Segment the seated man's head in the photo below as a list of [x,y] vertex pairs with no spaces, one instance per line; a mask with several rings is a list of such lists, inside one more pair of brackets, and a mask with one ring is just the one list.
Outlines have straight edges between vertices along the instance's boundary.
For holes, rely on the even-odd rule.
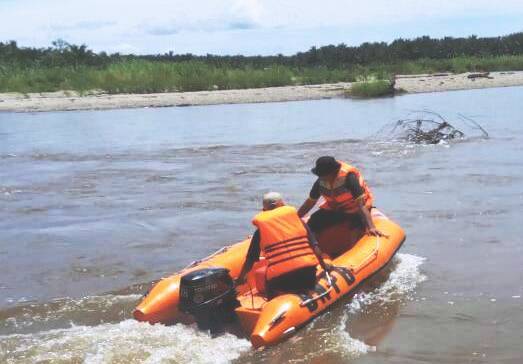
[[284,206],[285,204],[284,202],[281,194],[277,192],[269,192],[263,195],[263,211],[267,211],[272,210],[278,207]]
[[311,169],[311,172],[316,175],[321,179],[326,179],[326,180],[330,179],[335,176],[336,176],[341,166],[341,165],[334,157],[330,156],[323,156],[318,158],[315,163],[315,167]]

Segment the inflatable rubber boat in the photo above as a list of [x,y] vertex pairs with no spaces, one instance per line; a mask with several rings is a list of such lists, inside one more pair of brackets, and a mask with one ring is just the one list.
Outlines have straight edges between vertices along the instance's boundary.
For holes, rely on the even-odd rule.
[[360,234],[355,239],[347,224],[342,224],[326,229],[317,237],[321,249],[330,259],[335,267],[328,275],[318,266],[316,289],[303,292],[282,294],[268,300],[264,292],[264,260],[262,256],[248,274],[245,283],[235,287],[233,282],[238,276],[245,260],[250,241],[249,239],[224,248],[204,259],[192,263],[181,271],[157,282],[134,311],[135,320],[147,322],[169,324],[177,322],[196,322],[200,328],[213,330],[221,324],[237,320],[254,347],[268,346],[283,341],[342,297],[352,292],[364,281],[376,273],[389,262],[405,240],[405,234],[403,229],[375,208],[371,213],[375,226],[388,237],[378,237]]

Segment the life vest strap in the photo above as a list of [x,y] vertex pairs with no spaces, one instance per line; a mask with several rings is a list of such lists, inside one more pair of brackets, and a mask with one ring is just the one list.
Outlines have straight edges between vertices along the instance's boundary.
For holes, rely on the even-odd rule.
[[267,251],[271,249],[273,249],[279,245],[285,244],[299,239],[304,239],[308,238],[307,235],[303,235],[303,236],[294,237],[289,239],[283,240],[266,246],[264,250]]
[[306,238],[298,238],[300,239],[293,240],[283,245],[273,246],[273,247],[268,249],[264,249],[264,250],[266,253],[270,253],[276,251],[277,251],[283,248],[291,247],[291,246],[303,243],[303,242],[308,243],[308,239]]
[[295,259],[301,257],[307,256],[311,256],[315,257],[315,255],[311,252],[307,252],[295,255],[294,255],[290,257],[286,257],[286,258],[274,261],[271,260],[268,264],[268,267],[279,264],[283,262]]
[[295,243],[291,245],[286,246],[279,251],[270,254],[266,254],[265,257],[268,259],[272,259],[278,256],[280,256],[286,254],[290,254],[296,251],[307,249],[311,249],[309,243],[305,241],[306,242]]

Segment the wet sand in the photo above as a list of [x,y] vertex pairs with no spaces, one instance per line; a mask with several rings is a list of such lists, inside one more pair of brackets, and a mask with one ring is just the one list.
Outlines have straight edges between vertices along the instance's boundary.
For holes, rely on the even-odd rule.
[[[119,94],[111,95],[93,92],[82,96],[75,92],[63,91],[59,92],[20,94],[8,93],[0,94],[0,111],[31,112],[85,110],[94,110],[131,108],[207,105],[276,102],[326,99],[344,97],[346,91],[350,89],[352,83],[335,83],[332,84],[275,87],[267,88],[188,92],[145,94]],[[445,91],[497,87],[519,86],[523,85],[523,71],[516,72],[492,72],[486,77],[478,77],[470,78],[471,73],[457,74],[413,75],[397,75],[395,85],[396,90],[408,93],[440,92]]]

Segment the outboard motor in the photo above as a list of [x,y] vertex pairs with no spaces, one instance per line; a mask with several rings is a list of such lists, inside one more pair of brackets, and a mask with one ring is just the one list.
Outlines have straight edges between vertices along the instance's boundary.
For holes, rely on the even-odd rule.
[[180,289],[180,309],[184,312],[191,314],[195,319],[200,329],[206,330],[210,329],[212,335],[221,331],[226,323],[230,323],[236,318],[234,309],[240,305],[236,298],[236,294],[233,281],[229,274],[229,270],[224,268],[206,268],[188,273],[181,278]]

